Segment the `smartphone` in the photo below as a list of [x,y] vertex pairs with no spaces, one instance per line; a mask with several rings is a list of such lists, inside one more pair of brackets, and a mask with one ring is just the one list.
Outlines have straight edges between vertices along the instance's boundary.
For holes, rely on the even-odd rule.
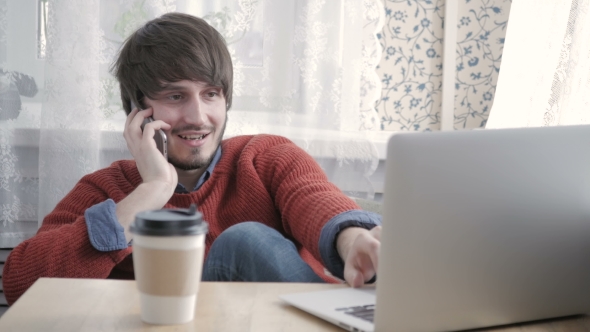
[[[162,154],[166,160],[168,160],[167,147],[167,137],[164,131],[160,129],[155,132],[154,138],[156,145],[158,149]],[[142,132],[144,127],[147,123],[154,121],[155,120],[151,117],[146,117],[148,118],[145,118],[141,126]],[[132,101],[131,104],[131,108],[132,110],[137,107],[135,105]]]

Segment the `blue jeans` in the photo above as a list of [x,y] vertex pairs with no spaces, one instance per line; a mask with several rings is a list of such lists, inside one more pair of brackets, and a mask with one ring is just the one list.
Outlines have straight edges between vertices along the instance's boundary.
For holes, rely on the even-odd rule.
[[226,229],[213,243],[204,264],[202,281],[234,281],[279,282],[315,282],[320,283],[324,282],[300,256],[293,242],[287,239],[276,230],[258,222],[244,222]]

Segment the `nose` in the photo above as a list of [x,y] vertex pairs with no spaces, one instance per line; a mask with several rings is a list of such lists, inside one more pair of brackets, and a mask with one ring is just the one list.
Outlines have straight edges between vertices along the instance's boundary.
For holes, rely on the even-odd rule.
[[187,124],[191,124],[197,126],[202,126],[206,124],[206,118],[205,105],[200,99],[198,95],[192,95],[188,97],[189,100],[184,104],[183,111],[184,119]]

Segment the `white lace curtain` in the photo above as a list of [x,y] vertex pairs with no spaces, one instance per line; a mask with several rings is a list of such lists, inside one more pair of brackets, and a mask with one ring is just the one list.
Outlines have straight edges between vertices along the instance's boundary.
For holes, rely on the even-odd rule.
[[486,128],[554,126],[552,125],[590,124],[590,0],[585,0],[519,0],[512,3],[503,55],[502,64],[493,106]]
[[234,60],[234,107],[230,110],[226,137],[242,134],[269,133],[286,135],[316,157],[331,179],[344,190],[372,195],[373,190],[368,178],[377,168],[378,153],[369,138],[378,125],[374,104],[381,90],[375,68],[382,54],[375,36],[382,26],[382,5],[379,0],[176,0],[0,0],[0,247],[12,247],[34,234],[43,218],[83,175],[106,166],[116,159],[130,158],[121,134],[125,117],[121,109],[117,83],[107,70],[123,40],[146,21],[170,11],[186,12],[206,19],[225,36]]

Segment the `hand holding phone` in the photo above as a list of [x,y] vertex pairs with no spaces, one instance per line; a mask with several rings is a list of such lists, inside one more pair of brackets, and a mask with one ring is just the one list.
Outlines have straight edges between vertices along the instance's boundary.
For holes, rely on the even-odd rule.
[[[163,130],[159,129],[155,132],[154,138],[155,142],[158,149],[162,154],[166,160],[168,160],[167,149],[167,137]],[[141,126],[142,131],[147,123],[154,121],[154,120],[151,116],[146,118],[145,118]],[[132,109],[136,108],[135,104],[131,101],[131,109]]]
[[[156,145],[158,149],[162,154],[166,160],[168,160],[167,149],[167,137],[163,130],[160,129],[156,131],[154,138]],[[141,127],[143,132],[143,130],[144,126],[148,123],[153,121],[155,120],[151,117],[147,117],[143,122],[142,126]]]

